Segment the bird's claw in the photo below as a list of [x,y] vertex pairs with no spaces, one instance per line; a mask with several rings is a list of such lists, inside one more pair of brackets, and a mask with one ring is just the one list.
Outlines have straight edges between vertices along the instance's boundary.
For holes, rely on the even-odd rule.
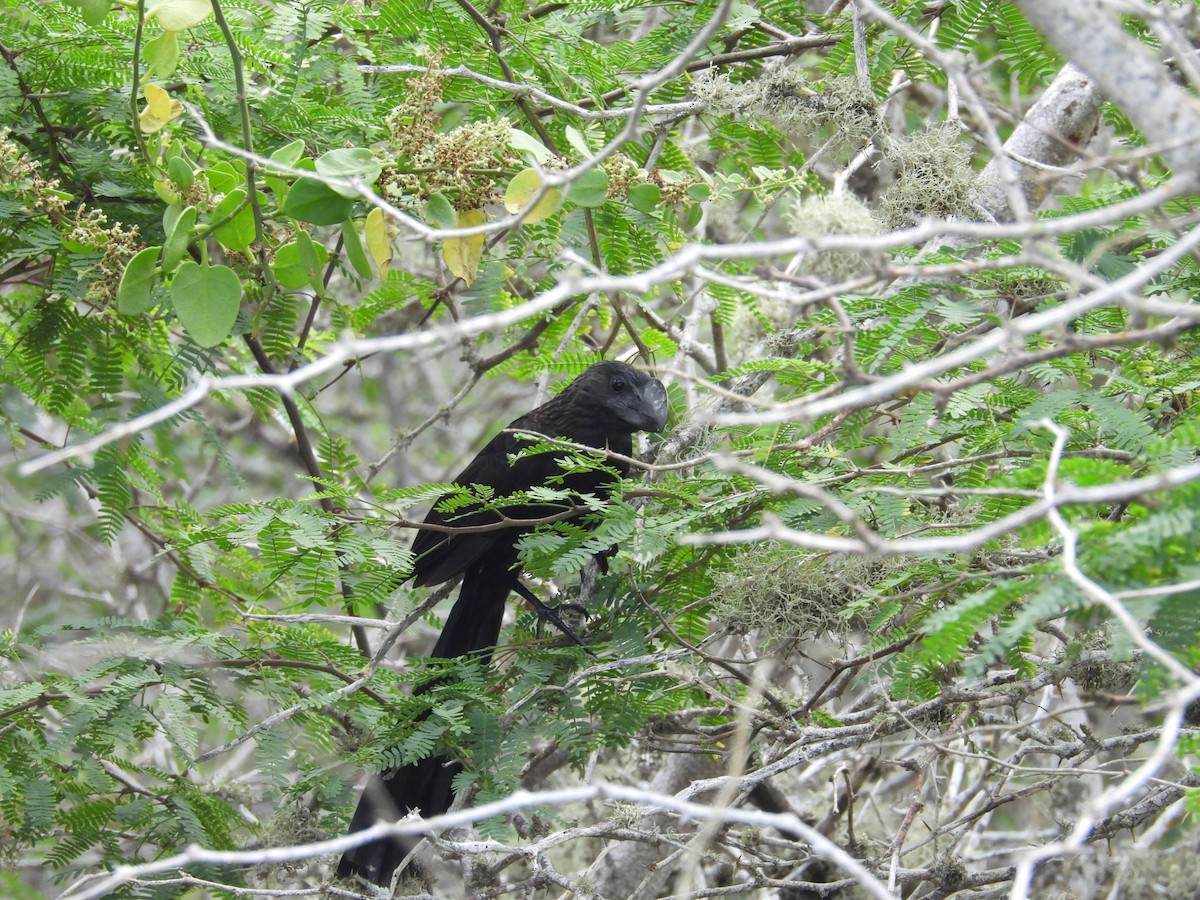
[[578,604],[570,603],[557,607],[550,607],[538,598],[523,585],[518,585],[515,590],[519,595],[533,606],[538,616],[537,635],[541,636],[543,625],[547,621],[554,625],[558,630],[595,659],[596,655],[559,616],[557,609],[566,608],[572,608],[586,614],[586,610]]

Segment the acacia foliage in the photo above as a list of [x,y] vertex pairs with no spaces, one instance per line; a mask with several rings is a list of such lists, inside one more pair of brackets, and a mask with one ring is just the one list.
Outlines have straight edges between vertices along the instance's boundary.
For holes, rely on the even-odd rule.
[[[1057,835],[1058,818],[1093,817],[1062,864],[1038,877],[1078,878],[1090,843],[1145,823],[1162,835],[1090,873],[1099,884],[1169,878],[1179,799],[1196,775],[1160,759],[1158,782],[1093,811],[1084,801],[1117,783],[1147,746],[1194,750],[1194,733],[1166,728],[1197,694],[1197,449],[1194,206],[1118,104],[1103,108],[1104,132],[1040,212],[1010,226],[986,227],[978,174],[1062,62],[1011,5],[980,0],[891,7],[896,22],[872,21],[842,4],[569,4],[173,2],[154,7],[86,1],[12,7],[0,23],[0,121],[3,422],[11,441],[2,541],[13,581],[0,706],[0,799],[8,860],[47,892],[127,861],[162,859],[192,843],[214,849],[293,844],[342,832],[360,774],[448,750],[470,762],[461,783],[482,804],[546,776],[526,755],[541,746],[563,784],[590,777],[645,784],[632,762],[684,751],[784,791],[787,805],[882,877],[945,895],[1007,886],[1023,853]],[[544,386],[600,357],[638,352],[671,382],[673,430],[643,447],[649,467],[595,513],[594,530],[559,521],[523,541],[529,573],[571,589],[595,552],[621,547],[607,574],[587,573],[588,640],[601,661],[543,635],[518,611],[495,669],[464,661],[451,682],[380,647],[425,648],[400,518],[417,519],[457,464]],[[689,876],[699,889],[744,883],[748,893],[842,876],[796,843],[737,826],[710,837],[719,853]],[[498,884],[521,880],[514,828],[554,833],[558,878],[622,893],[585,838],[549,809],[533,819],[485,818],[478,832],[515,849],[494,872]],[[600,823],[629,841],[688,826],[621,809]],[[190,865],[187,878],[273,884],[293,873]],[[188,879],[152,887],[149,878],[113,888],[115,896],[184,893]],[[841,765],[856,793],[830,810],[826,781]],[[400,634],[327,617],[339,613],[408,623]],[[15,466],[95,439],[37,472]],[[841,811],[866,802],[878,811],[856,831]],[[467,488],[447,502],[496,501]],[[1128,22],[1147,45],[1164,32]]]

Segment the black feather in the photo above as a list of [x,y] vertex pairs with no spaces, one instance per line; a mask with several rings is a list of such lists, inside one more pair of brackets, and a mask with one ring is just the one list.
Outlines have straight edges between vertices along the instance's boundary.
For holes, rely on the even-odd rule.
[[[558,467],[559,452],[525,455],[513,460],[531,442],[520,433],[556,438],[629,457],[634,431],[660,431],[666,426],[667,398],[662,383],[624,363],[609,360],[592,366],[548,402],[512,422],[507,429],[494,437],[455,479],[456,484],[487,486],[497,498],[546,485],[578,494],[606,494],[629,469],[620,459],[606,464],[613,472],[598,470],[565,474]],[[460,592],[431,655],[448,659],[476,652],[489,653],[498,640],[507,596],[519,586],[516,543],[533,526],[515,526],[489,531],[454,534],[420,529],[412,545],[417,558],[412,579],[416,585],[436,585],[462,575]],[[383,820],[393,821],[413,810],[430,817],[447,811],[453,799],[452,780],[462,767],[442,755],[371,777],[349,826],[352,834]],[[378,840],[345,853],[337,869],[338,877],[357,875],[384,886],[415,842],[408,840]],[[499,511],[476,506],[443,511],[438,502],[424,520],[427,524],[477,527],[512,520],[541,519],[562,511],[565,504],[515,502]]]

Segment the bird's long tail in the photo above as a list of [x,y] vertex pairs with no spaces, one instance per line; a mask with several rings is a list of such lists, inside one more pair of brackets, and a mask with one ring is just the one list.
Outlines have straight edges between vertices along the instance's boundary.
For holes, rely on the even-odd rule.
[[[424,818],[447,812],[453,800],[452,780],[461,770],[461,765],[445,756],[438,755],[370,777],[350,823],[349,831],[352,835],[381,821],[394,821],[417,809]],[[466,573],[457,599],[431,655],[436,657],[451,658],[491,649],[497,644],[512,576],[506,569],[497,572],[484,565]],[[342,857],[337,870],[337,877],[357,875],[379,886],[388,885],[395,870],[420,839],[390,838],[370,842],[348,851]]]

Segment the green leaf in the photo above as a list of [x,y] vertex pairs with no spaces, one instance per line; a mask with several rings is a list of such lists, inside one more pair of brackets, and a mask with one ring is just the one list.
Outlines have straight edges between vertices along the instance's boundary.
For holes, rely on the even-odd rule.
[[443,229],[455,228],[457,220],[457,215],[455,209],[446,197],[440,193],[432,193],[426,205],[427,215],[428,220],[437,227]]
[[[191,240],[198,215],[194,207],[189,206],[183,209],[175,219],[173,226],[167,229],[167,237],[164,246],[162,261],[162,268],[165,275],[172,272],[182,259]],[[164,221],[168,216],[164,215]]]
[[241,283],[236,273],[227,266],[202,266],[190,260],[181,263],[169,289],[175,311],[182,325],[195,342],[202,347],[213,347],[224,341],[230,334],[240,308]]
[[[305,145],[303,140],[297,139],[277,149],[270,155],[270,159],[290,168],[312,168],[312,160],[304,157]],[[282,202],[288,193],[288,181],[283,177],[264,170],[263,177],[265,185],[275,196],[278,202]]]
[[[177,32],[173,31],[163,31],[159,36],[146,42],[144,48],[147,69],[150,76],[164,80],[170,78],[174,73],[179,61],[180,55]],[[104,6],[109,4],[104,0]]]
[[591,156],[593,151],[590,147],[584,134],[573,126],[567,125],[564,132],[568,143],[572,149],[580,159],[585,159]]
[[142,249],[127,264],[117,291],[117,308],[120,315],[131,316],[140,315],[153,305],[152,290],[154,284],[158,259],[162,248],[157,246]]
[[353,204],[351,200],[341,195],[322,182],[312,178],[300,178],[289,189],[282,210],[284,214],[305,222],[317,225],[331,225],[338,224],[348,218],[353,208]]
[[[297,290],[309,286],[314,275],[319,279],[321,270],[328,258],[328,253],[323,246],[312,241],[305,232],[299,231],[297,240],[283,246],[276,253],[272,268],[279,283],[286,288]],[[306,250],[302,250],[300,235],[304,235]]]
[[640,184],[630,187],[627,194],[630,205],[641,212],[650,213],[654,212],[658,206],[661,199],[661,189],[655,184]]
[[570,186],[569,199],[580,207],[595,208],[602,206],[605,202],[608,183],[608,177],[606,173],[600,170],[591,170],[583,175]]
[[366,254],[362,241],[352,220],[348,219],[342,223],[341,229],[343,238],[343,243],[347,258],[355,272],[362,278],[371,278],[374,273]]
[[[222,245],[229,249],[245,252],[255,238],[255,224],[252,210],[247,203],[225,224],[215,229],[214,235]],[[212,220],[216,222],[222,220],[245,202],[246,192],[239,188],[225,196],[212,212]]]
[[551,158],[552,154],[539,140],[524,132],[514,128],[510,134],[509,145],[526,154],[533,161],[539,164],[544,164]]
[[297,139],[271,152],[269,159],[290,167],[295,167],[304,154],[305,148],[305,142],[301,139]]
[[235,165],[232,161],[225,160],[205,169],[205,175],[212,192],[216,194],[227,194],[234,190],[245,186],[246,178],[245,168],[240,163]]
[[93,27],[101,25],[110,8],[110,4],[109,0],[80,0],[79,5],[81,9],[82,18],[86,24]]
[[[302,230],[297,233],[297,244],[301,262],[305,266],[308,273],[308,283],[319,296],[324,292],[324,285],[322,277],[322,256],[315,248],[320,245],[315,244],[307,232]],[[327,260],[327,251],[323,256]],[[324,247],[320,247],[323,252]]]
[[172,181],[183,191],[188,190],[194,182],[194,169],[190,162],[182,156],[175,156],[168,161],[167,171]]
[[[382,170],[379,163],[370,150],[363,148],[340,148],[325,153],[315,161],[316,171],[325,177],[346,179],[357,178],[369,186],[374,184],[380,175]],[[331,186],[332,190],[344,197],[352,199],[361,196],[360,192],[350,187],[339,187]]]
[[163,29],[171,31],[184,31],[195,27],[213,14],[211,0],[162,0],[152,4],[146,15],[146,19],[155,19]]

